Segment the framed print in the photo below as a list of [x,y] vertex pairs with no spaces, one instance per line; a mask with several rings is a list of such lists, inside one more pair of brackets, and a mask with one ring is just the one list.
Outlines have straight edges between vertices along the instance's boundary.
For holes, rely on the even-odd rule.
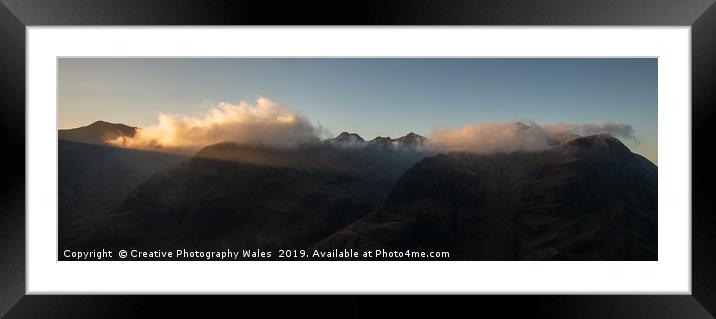
[[[2,311],[9,317],[123,317],[229,309],[238,304],[282,314],[370,315],[376,306],[391,308],[388,314],[441,314],[463,307],[492,309],[530,317],[712,318],[716,304],[716,279],[713,274],[716,228],[710,207],[710,155],[707,140],[713,97],[716,12],[711,1],[565,4],[558,1],[542,3],[402,3],[360,4],[350,15],[335,7],[304,3],[279,8],[254,1],[219,5],[145,3],[2,2],[3,126],[8,161],[2,220]],[[373,294],[459,295],[416,302],[436,306],[397,309]],[[326,302],[292,296],[269,299],[238,295],[339,295]],[[189,294],[213,296],[145,296]],[[337,14],[318,14],[317,7]]]

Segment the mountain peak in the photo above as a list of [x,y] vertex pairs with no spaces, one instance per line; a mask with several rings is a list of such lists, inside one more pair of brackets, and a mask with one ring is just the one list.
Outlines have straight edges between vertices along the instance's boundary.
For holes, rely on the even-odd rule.
[[136,129],[136,127],[134,127],[119,123],[115,123],[107,122],[102,120],[98,120],[87,126],[85,127],[108,127],[122,129]]
[[598,152],[604,154],[631,154],[631,152],[619,139],[608,134],[597,134],[576,138],[564,144],[567,148],[579,150],[581,152],[590,152],[588,153]]
[[345,132],[341,132],[336,138],[336,139],[347,138],[354,138],[358,139],[362,141],[364,140],[361,136],[356,133],[351,133],[344,131]]
[[393,147],[392,140],[390,137],[386,137],[378,136],[373,139],[367,142],[368,146],[374,147],[385,148],[391,148]]
[[365,141],[361,136],[355,133],[351,133],[347,132],[344,131],[334,138],[328,140],[329,142],[334,143],[345,145],[358,145],[364,143]]
[[369,142],[389,142],[393,140],[389,137],[386,137],[378,136],[376,137]]
[[112,123],[99,120],[89,125],[71,129],[62,129],[58,130],[58,135],[59,139],[91,144],[106,144],[108,140],[113,140],[119,137],[132,137],[135,135],[138,128],[118,123]]
[[409,132],[408,134],[402,137],[391,140],[395,143],[399,146],[410,147],[416,147],[423,146],[423,145],[427,139],[427,138],[413,132]]
[[608,146],[619,145],[623,146],[623,143],[618,139],[609,134],[594,134],[596,135],[591,135],[577,138],[567,143],[567,144],[577,146],[590,146],[588,147],[597,146]]

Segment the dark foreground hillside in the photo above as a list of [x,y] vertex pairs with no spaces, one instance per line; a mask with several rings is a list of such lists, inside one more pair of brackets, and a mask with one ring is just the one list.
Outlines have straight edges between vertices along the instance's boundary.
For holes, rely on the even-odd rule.
[[61,226],[68,223],[84,217],[105,213],[112,207],[124,200],[132,190],[156,172],[163,170],[185,159],[187,156],[155,152],[118,148],[105,145],[99,145],[82,143],[59,139],[58,144],[58,196],[59,222]]
[[399,179],[381,210],[331,236],[314,247],[320,249],[340,248],[450,251],[453,259],[470,260],[657,260],[657,167],[644,158],[631,152],[617,139],[603,134],[578,139],[546,151],[485,155],[458,153],[427,158],[418,163]]
[[129,247],[147,249],[239,249],[306,248],[368,214],[380,208],[396,179],[426,154],[413,150],[344,147],[330,143],[310,145],[293,149],[280,149],[252,146],[241,146],[231,143],[221,143],[203,148],[194,157],[153,175],[134,189],[122,202],[105,214],[99,215],[74,229],[75,236],[65,236],[60,248],[85,249],[116,249]]
[[[244,249],[305,249],[331,251],[335,249],[439,251],[450,251],[450,259],[469,260],[657,260],[657,168],[651,162],[632,152],[615,138],[605,135],[577,138],[544,151],[481,155],[469,153],[432,154],[422,151],[418,143],[396,148],[393,140],[364,142],[359,136],[347,133],[326,142],[287,149],[220,143],[206,147],[190,158],[182,161],[176,157],[67,142],[63,143],[60,167],[60,211],[82,216],[60,228],[60,249],[161,249],[239,250]],[[142,170],[125,168],[131,162],[144,163]],[[98,207],[91,216],[86,216],[87,207]]]

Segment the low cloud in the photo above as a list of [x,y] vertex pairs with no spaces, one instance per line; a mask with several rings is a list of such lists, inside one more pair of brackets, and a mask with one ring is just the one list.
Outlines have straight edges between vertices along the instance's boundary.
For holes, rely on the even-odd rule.
[[[117,146],[131,148],[179,151],[194,151],[202,147],[221,142],[231,142],[247,145],[262,145],[281,148],[290,148],[298,145],[319,142],[323,131],[303,116],[294,110],[262,96],[252,104],[242,101],[237,104],[223,102],[211,107],[204,113],[194,117],[165,113],[160,113],[156,124],[138,130],[134,137],[120,137],[106,142]],[[562,123],[542,125],[532,122],[520,123],[490,122],[477,125],[468,124],[457,128],[436,128],[429,136],[423,147],[436,151],[464,151],[480,153],[508,152],[520,150],[527,151],[542,150],[577,137],[596,134],[607,134],[634,142],[638,142],[630,125],[610,122],[580,124]]]
[[629,124],[620,124],[607,121],[601,124],[596,124],[592,123],[576,125],[574,124],[561,123],[543,126],[544,129],[553,135],[564,134],[576,134],[584,136],[599,134],[607,134],[634,142],[638,142],[633,129]]
[[522,123],[489,122],[479,125],[464,125],[458,128],[436,128],[428,138],[427,147],[439,151],[465,151],[479,153],[509,152],[521,150],[526,151],[533,151],[545,149],[581,136],[600,134],[609,134],[616,137],[637,142],[633,129],[630,125],[607,122],[600,124],[591,123],[585,124],[576,124],[562,123],[547,125],[540,125],[534,122]]
[[257,99],[254,105],[242,101],[238,104],[227,103],[223,102],[212,107],[202,115],[194,117],[164,113],[159,114],[157,124],[140,129],[134,137],[121,137],[107,142],[122,147],[149,149],[193,150],[212,144],[220,142],[232,142],[240,144],[263,145],[286,148],[302,144],[319,141],[320,129],[311,124],[307,119],[291,109],[264,97]]

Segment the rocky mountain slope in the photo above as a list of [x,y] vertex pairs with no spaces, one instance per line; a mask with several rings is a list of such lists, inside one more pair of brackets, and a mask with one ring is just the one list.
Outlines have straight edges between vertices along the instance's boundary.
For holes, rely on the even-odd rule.
[[383,150],[371,148],[347,148],[327,143],[285,149],[220,143],[203,148],[189,160],[155,174],[132,191],[122,203],[108,213],[68,232],[76,235],[65,236],[62,245],[69,247],[124,247],[239,248],[304,248],[328,236],[380,207],[394,182],[403,172],[426,155],[419,152],[399,149]]
[[118,124],[101,121],[97,121],[87,126],[70,129],[64,129],[58,130],[58,138],[61,140],[71,141],[90,144],[106,144],[106,140],[113,140],[119,137],[132,137],[136,134],[137,128],[122,124]]
[[453,259],[477,260],[655,260],[657,256],[657,167],[644,158],[631,152],[617,139],[604,135],[581,137],[547,151],[484,155],[454,153],[427,158],[419,162],[400,178],[381,209],[317,244],[316,248],[396,249],[439,250],[450,251]]
[[106,139],[134,135],[135,128],[100,121],[82,128],[60,132],[59,187],[60,249],[116,249],[129,247],[147,249],[240,249],[313,248],[325,251],[342,248],[435,251],[449,251],[456,260],[655,260],[657,256],[657,167],[631,151],[617,139],[607,135],[580,136],[566,135],[553,139],[548,150],[489,154],[461,153],[438,154],[425,149],[426,138],[413,133],[399,138],[380,137],[367,141],[355,133],[343,132],[333,139],[288,148],[220,143],[204,147],[191,157],[111,147],[103,144]]

